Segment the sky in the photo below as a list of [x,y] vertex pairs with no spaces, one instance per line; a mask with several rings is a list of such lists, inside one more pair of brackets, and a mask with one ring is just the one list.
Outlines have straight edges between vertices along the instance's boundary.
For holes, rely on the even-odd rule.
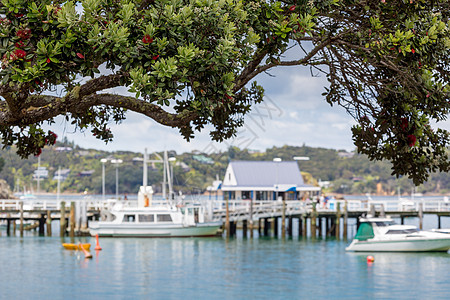
[[337,149],[354,150],[351,135],[351,127],[355,122],[346,112],[343,108],[337,106],[331,107],[321,95],[327,83],[325,76],[312,77],[308,67],[287,67],[271,70],[271,76],[264,74],[255,79],[265,88],[266,95],[263,102],[254,106],[251,112],[245,117],[245,125],[240,128],[236,137],[221,143],[210,141],[208,128],[195,133],[195,138],[188,142],[183,139],[177,129],[166,127],[157,123],[151,119],[133,112],[127,112],[127,119],[120,124],[111,124],[111,129],[114,135],[114,141],[107,144],[94,138],[88,129],[85,133],[75,132],[73,128],[62,118],[58,118],[55,125],[50,128],[58,134],[60,140],[64,137],[83,148],[90,148],[111,151],[124,151],[143,152],[146,147],[149,152],[167,150],[174,150],[180,153],[196,150],[206,153],[222,151],[232,145],[240,148],[263,151],[274,146],[280,147],[284,145],[297,146],[307,146]]

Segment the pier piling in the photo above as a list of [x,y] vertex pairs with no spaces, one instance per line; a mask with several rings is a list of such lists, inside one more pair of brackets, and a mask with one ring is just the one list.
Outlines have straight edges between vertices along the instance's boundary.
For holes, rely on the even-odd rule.
[[21,201],[20,204],[20,226],[19,224],[20,237],[23,237],[24,227],[24,216],[23,205],[23,201]]
[[60,236],[63,237],[65,233],[66,224],[65,223],[65,202],[63,202],[65,201],[61,202],[60,211]]
[[335,232],[335,236],[339,241],[340,235],[340,220],[341,216],[340,209],[340,204],[338,201],[336,208],[336,223],[335,228],[336,228]]
[[47,228],[47,236],[51,236],[52,234],[51,221],[52,223],[51,214],[50,210],[48,210],[47,213],[47,218],[46,222]]
[[316,203],[314,203],[312,204],[311,221],[311,237],[314,238],[316,237],[317,230],[316,225]]
[[269,236],[269,233],[270,223],[268,218],[264,218],[264,226],[263,230],[264,236]]
[[348,205],[347,201],[345,201],[344,208],[343,225],[343,236],[344,240],[346,240],[348,236],[348,232],[347,234],[348,228]]
[[74,237],[75,235],[75,203],[73,202],[71,202],[70,209],[70,234],[69,232],[70,237]]

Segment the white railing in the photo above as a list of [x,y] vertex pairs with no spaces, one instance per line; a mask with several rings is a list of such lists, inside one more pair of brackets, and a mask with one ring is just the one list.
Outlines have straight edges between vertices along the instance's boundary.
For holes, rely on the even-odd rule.
[[[384,200],[332,200],[325,204],[321,203],[316,205],[317,211],[336,211],[338,202],[340,206],[342,212],[346,203],[348,212],[355,211],[369,211],[372,204],[378,212],[383,207],[386,212],[393,211],[418,211],[421,205],[424,212],[450,212],[450,201],[444,197],[443,198],[415,199],[411,200],[407,199],[394,200],[390,199]],[[20,210],[20,203],[23,202],[24,211],[29,210],[60,210],[62,202],[65,202],[66,212],[70,207],[70,203],[73,202],[77,203],[84,202],[88,210],[98,210],[111,208],[118,200],[110,199],[105,200],[87,197],[83,198],[67,198],[60,200],[53,199],[47,200],[32,200],[0,199],[0,210],[4,211],[11,210]],[[253,215],[271,215],[279,213],[282,209],[283,202],[270,200],[255,200],[252,205]],[[312,211],[312,203],[304,201],[294,200],[286,200],[286,215],[308,212]],[[250,210],[250,200],[228,200],[230,214],[238,215],[249,214]],[[200,202],[216,215],[224,214],[226,210],[226,200],[201,200]],[[138,206],[136,200],[119,201],[127,206],[132,207]],[[167,205],[167,202],[163,200],[153,200],[151,205]]]

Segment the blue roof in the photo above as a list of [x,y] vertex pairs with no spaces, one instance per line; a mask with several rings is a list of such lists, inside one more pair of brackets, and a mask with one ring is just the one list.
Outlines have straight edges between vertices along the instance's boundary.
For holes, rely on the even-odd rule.
[[266,161],[234,161],[230,162],[237,182],[237,186],[272,187],[275,185],[282,185],[305,186],[297,161],[284,161],[280,162]]

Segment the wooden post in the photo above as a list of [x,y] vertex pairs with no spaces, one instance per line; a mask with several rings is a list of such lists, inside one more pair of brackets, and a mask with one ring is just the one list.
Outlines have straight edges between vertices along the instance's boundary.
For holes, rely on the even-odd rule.
[[344,208],[343,231],[343,236],[344,240],[346,240],[348,235],[348,210],[347,201],[345,201]]
[[247,232],[248,228],[247,227],[247,222],[248,224],[247,220],[243,220],[242,223],[243,233],[243,237],[247,237]]
[[288,236],[291,237],[293,236],[293,218],[291,214],[288,219]]
[[317,219],[318,235],[318,237],[321,237],[322,235],[322,218],[319,216]]
[[307,236],[307,221],[306,214],[303,214],[302,217],[302,226],[303,224],[302,236],[305,237]]
[[278,218],[276,217],[275,216],[274,220],[273,224],[274,223],[273,227],[274,225],[274,236],[277,237],[278,237]]
[[17,234],[16,233],[16,221],[17,220],[13,219],[13,224],[12,222],[13,226],[13,235]]
[[372,217],[376,217],[376,212],[374,204],[370,204],[370,215],[372,215]]
[[302,236],[303,227],[302,224],[302,217],[299,217],[298,220],[299,224],[298,228],[299,234],[298,232],[299,237]]
[[316,238],[317,229],[316,226],[316,203],[312,203],[311,221],[311,238]]
[[340,209],[340,202],[337,202],[336,213],[336,228],[335,235],[336,239],[339,239],[340,237],[340,216],[341,218]]
[[264,232],[263,230],[264,236],[268,236],[269,234],[270,223],[268,218],[264,218]]
[[7,232],[7,236],[10,236],[10,228],[11,218],[10,218],[11,216],[9,212],[7,215],[7,226],[6,230]]
[[63,201],[61,202],[60,213],[60,235],[62,238],[65,234],[65,230],[66,226],[65,221],[66,223],[65,214],[65,202]]
[[20,226],[19,224],[20,237],[23,237],[24,229],[24,216],[23,205],[23,201],[21,201],[20,204]]
[[419,227],[421,231],[423,228],[423,203],[419,203],[419,209],[418,213],[419,219]]
[[47,213],[47,219],[46,223],[47,227],[47,236],[51,236],[52,234],[51,221],[52,223],[51,214],[50,210],[48,210]]
[[438,213],[437,218],[438,216],[438,229],[441,229],[441,217]]
[[70,237],[74,237],[75,235],[75,203],[73,202],[71,202],[70,215],[70,234],[69,232]]
[[261,220],[262,219],[258,218],[258,236],[261,236]]
[[386,217],[384,205],[385,204],[381,204],[380,211],[380,217],[382,217],[382,218]]
[[270,223],[270,229],[274,236],[276,236],[275,233],[276,228],[275,225],[275,218],[271,218]]
[[39,223],[39,236],[44,236],[45,234],[45,227],[44,229],[45,221],[45,214],[40,214]]
[[335,225],[335,221],[336,221],[334,217],[330,217],[330,229],[329,236],[334,236],[335,234],[335,229],[336,229]]
[[404,225],[404,216],[401,216],[401,225]]
[[230,237],[230,228],[229,211],[229,201],[227,196],[226,201],[226,219],[225,223],[226,237]]
[[283,239],[285,238],[286,232],[286,220],[285,222],[286,216],[286,205],[285,196],[283,196],[282,203],[282,212],[281,229],[281,234]]
[[249,226],[250,234],[250,238],[253,238],[253,203],[255,196],[255,191],[253,191],[253,196],[251,200],[250,198],[250,210],[249,215],[250,213],[249,220]]

